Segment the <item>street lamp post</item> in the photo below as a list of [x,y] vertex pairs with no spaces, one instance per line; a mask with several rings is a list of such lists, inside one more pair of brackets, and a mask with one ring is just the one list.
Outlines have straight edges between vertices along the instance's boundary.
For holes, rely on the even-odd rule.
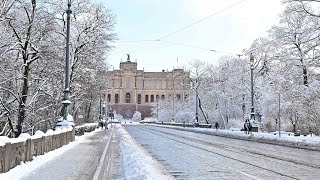
[[279,90],[278,97],[278,121],[279,125],[278,123],[279,129],[279,137],[281,137],[281,131],[280,126],[281,128],[280,117],[281,108],[280,103],[280,92]]
[[104,100],[103,102],[103,106],[102,104],[103,110],[102,108],[103,119],[106,120],[106,105]]
[[70,89],[69,85],[70,81],[70,71],[69,73],[70,65],[70,17],[72,12],[70,8],[71,6],[71,0],[68,0],[68,8],[66,11],[67,16],[67,20],[66,45],[66,55],[65,74],[65,83],[64,98],[62,102],[63,106],[63,119],[57,123],[57,126],[64,127],[69,127],[73,125],[75,124],[72,122],[68,122],[67,115],[68,117],[68,107],[71,103],[70,99],[69,98]]
[[250,62],[251,78],[251,104],[250,121],[252,129],[251,131],[256,132],[258,132],[258,128],[256,123],[255,120],[254,102],[254,92],[253,85],[254,87],[253,74],[253,70],[255,69],[254,64],[254,57],[251,53],[250,56]]
[[[278,116],[277,114],[278,118],[278,123],[279,133],[279,137],[281,137],[281,123],[280,119],[281,113],[281,103],[280,105],[281,101],[281,97],[280,90],[278,92]],[[275,86],[275,85],[272,81],[271,84],[270,82],[271,86]]]
[[159,104],[158,100],[156,105],[158,106],[156,106],[157,108],[156,107],[157,112],[157,116],[156,116],[158,120],[159,108]]
[[253,82],[253,78],[254,62],[254,57],[251,53],[250,55],[250,61],[251,65],[250,63],[251,77],[251,107],[250,120],[254,122],[255,120],[254,104],[254,95]]
[[192,89],[195,90],[195,95],[196,95],[195,99],[196,101],[195,106],[196,104],[196,108],[195,111],[196,109],[196,114],[195,118],[196,118],[194,123],[195,127],[199,127],[199,118],[198,111],[199,105],[199,101],[198,88],[200,84],[199,83],[198,79],[196,79],[195,82],[195,84],[192,84]]
[[198,108],[199,104],[198,97],[198,92],[197,88],[195,89],[196,93],[196,123],[199,123],[198,114]]

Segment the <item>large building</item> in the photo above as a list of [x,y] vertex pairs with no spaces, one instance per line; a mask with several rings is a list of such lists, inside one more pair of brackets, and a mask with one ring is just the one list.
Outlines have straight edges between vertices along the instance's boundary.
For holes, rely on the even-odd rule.
[[182,69],[174,69],[171,71],[162,70],[162,72],[146,72],[143,70],[137,70],[137,62],[131,62],[128,54],[128,58],[126,62],[120,62],[120,69],[107,72],[107,101],[109,106],[118,113],[126,118],[130,118],[136,110],[142,114],[142,117],[147,117],[152,115],[151,108],[155,106],[159,100],[165,100],[168,98],[174,100],[178,100],[182,101],[186,99],[190,92],[190,74]]

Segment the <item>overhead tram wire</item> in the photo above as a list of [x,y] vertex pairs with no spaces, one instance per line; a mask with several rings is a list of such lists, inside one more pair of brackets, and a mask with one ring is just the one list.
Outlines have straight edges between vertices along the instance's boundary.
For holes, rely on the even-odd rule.
[[171,33],[159,38],[158,40],[161,40],[179,32],[190,27],[203,21],[213,16],[221,13],[241,3],[247,0],[240,0],[242,1],[238,1],[238,2],[226,7],[221,10],[214,13],[210,15],[195,22],[182,28],[175,31]]
[[182,43],[175,42],[163,40],[157,39],[155,40],[138,40],[122,41],[117,41],[120,43],[136,43],[153,42],[163,42],[168,44],[179,45],[177,46],[182,46],[190,48],[197,49],[204,51],[214,52],[219,53],[232,54],[236,54],[234,53],[228,52],[212,49],[196,46],[186,44]]
[[224,8],[223,9],[212,14],[193,23],[178,30],[164,36],[155,40],[142,40],[124,41],[117,41],[120,43],[132,43],[149,42],[160,42],[160,41],[172,44],[179,45],[191,48],[200,49],[201,49],[204,51],[218,52],[221,53],[235,54],[236,53],[231,53],[220,51],[219,51],[212,49],[205,48],[193,46],[181,43],[172,42],[168,41],[164,41],[163,39],[168,37],[181,31],[188,28],[205,20],[213,16],[223,12],[247,0],[240,0],[242,1],[238,1],[238,2]]
[[[182,43],[175,42],[163,40],[157,39],[155,40],[136,40],[122,41],[118,41],[118,43],[137,43],[154,42],[164,42],[170,44],[182,46],[190,48],[199,49],[203,51],[207,51],[219,53],[232,54],[233,54],[239,57],[246,55],[241,53],[236,53],[223,51],[212,49],[196,46],[191,45]],[[248,53],[252,52],[260,48],[264,47],[273,42],[279,39],[281,39],[281,36],[280,38],[276,38],[268,41],[262,44],[261,46],[253,48],[254,49],[248,49]]]
[[130,40],[128,41],[118,41],[118,43],[133,43],[146,42],[153,42],[156,40]]
[[156,41],[163,42],[170,44],[176,45],[183,46],[191,48],[199,49],[204,51],[208,51],[220,53],[225,53],[234,54],[232,53],[226,52],[213,49],[205,48],[197,46],[190,45],[182,43],[173,42],[171,41],[162,40],[158,40]]

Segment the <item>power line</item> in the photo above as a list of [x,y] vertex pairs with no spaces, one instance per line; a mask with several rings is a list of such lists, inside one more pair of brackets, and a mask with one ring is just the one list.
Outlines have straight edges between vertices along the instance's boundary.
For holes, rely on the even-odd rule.
[[140,40],[124,41],[119,41],[119,43],[136,43],[153,42],[162,42],[175,45],[187,47],[191,48],[198,49],[205,51],[215,52],[217,53],[221,53],[236,54],[234,53],[228,52],[212,49],[196,46],[191,45],[182,43],[169,41],[157,39],[158,40]]
[[159,38],[158,40],[160,40],[166,38],[183,30],[188,28],[205,20],[213,16],[223,12],[243,2],[247,0],[242,0],[238,2],[226,7],[221,10],[214,13],[210,15],[195,22],[182,28],[175,31],[171,33]]
[[171,44],[183,46],[191,48],[199,49],[204,51],[208,51],[220,53],[227,53],[229,52],[225,52],[213,49],[205,48],[197,46],[190,45],[182,43],[173,42],[164,40],[158,40],[156,41],[163,42]]
[[152,42],[156,40],[131,40],[129,41],[118,41],[118,43],[132,43],[145,42]]

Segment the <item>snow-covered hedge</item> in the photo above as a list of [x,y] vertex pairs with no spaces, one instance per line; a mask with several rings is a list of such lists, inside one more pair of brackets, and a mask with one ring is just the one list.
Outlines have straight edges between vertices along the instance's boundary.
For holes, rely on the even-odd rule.
[[89,132],[94,131],[97,127],[98,129],[98,123],[88,123],[86,124],[85,124],[78,126],[75,127],[75,135],[79,136],[84,135],[85,132]]

